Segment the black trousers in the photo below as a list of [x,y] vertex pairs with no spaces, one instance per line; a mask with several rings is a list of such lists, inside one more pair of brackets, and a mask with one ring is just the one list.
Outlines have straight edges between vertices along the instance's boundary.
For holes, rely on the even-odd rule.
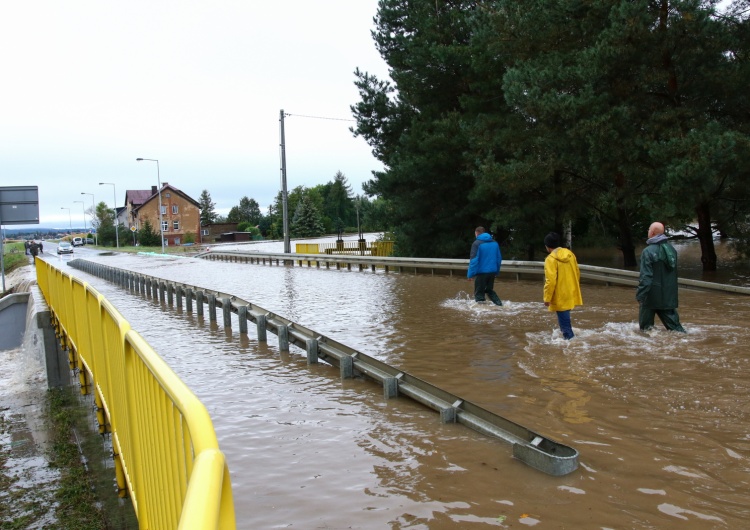
[[489,296],[490,300],[496,305],[503,305],[499,297],[494,290],[495,273],[479,273],[474,278],[474,291],[475,301],[482,302],[486,300],[486,296]]

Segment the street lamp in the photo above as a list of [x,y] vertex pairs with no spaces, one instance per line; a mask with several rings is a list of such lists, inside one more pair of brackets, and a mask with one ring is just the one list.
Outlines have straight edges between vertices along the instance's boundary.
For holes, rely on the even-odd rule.
[[114,223],[116,238],[116,247],[119,248],[119,238],[118,231],[119,233],[118,226],[119,224],[117,218],[116,195],[116,187],[114,183],[110,183],[100,182],[99,185],[113,185],[113,197],[114,203],[113,201],[114,211]]
[[61,207],[61,209],[65,209],[68,210],[69,214],[69,225],[71,233],[72,233],[72,222],[71,209],[66,207]]
[[[92,198],[92,229],[93,227],[93,220],[96,215],[95,198],[94,194],[93,193],[81,192],[82,195],[90,195]],[[95,244],[99,245],[98,244],[98,229],[97,232],[93,235],[95,235]]]
[[137,158],[136,161],[152,161],[156,162],[157,168],[158,195],[159,217],[159,222],[161,239],[162,253],[163,254],[165,253],[164,238],[164,231],[162,217],[161,185],[160,182],[159,166],[159,162],[157,159]]
[[85,231],[87,231],[87,228],[85,216],[85,208],[84,201],[73,201],[74,203],[78,203],[82,204],[82,210],[83,214],[84,226]]

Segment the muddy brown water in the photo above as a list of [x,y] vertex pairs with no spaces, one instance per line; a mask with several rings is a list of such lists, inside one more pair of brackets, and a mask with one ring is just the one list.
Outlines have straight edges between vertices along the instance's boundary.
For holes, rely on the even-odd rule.
[[339,371],[325,364],[307,366],[302,350],[281,354],[271,333],[267,344],[257,342],[253,329],[248,337],[141,297],[63,265],[65,270],[90,282],[115,305],[199,397],[209,410],[231,473],[238,528],[362,529],[401,528],[667,528],[682,529],[745,528],[750,516],[750,418],[749,297],[685,291],[680,293],[680,315],[688,334],[637,331],[634,289],[583,284],[584,306],[571,314],[577,337],[571,342],[562,341],[553,315],[541,304],[541,281],[499,281],[496,285],[504,307],[477,305],[471,299],[471,282],[456,278],[208,262],[196,259],[98,255],[91,260],[237,295],[393,365],[580,451],[580,469],[564,477],[549,477],[511,458],[511,446],[458,425],[441,425],[437,414],[407,399],[384,400],[380,387],[368,381],[339,379]]

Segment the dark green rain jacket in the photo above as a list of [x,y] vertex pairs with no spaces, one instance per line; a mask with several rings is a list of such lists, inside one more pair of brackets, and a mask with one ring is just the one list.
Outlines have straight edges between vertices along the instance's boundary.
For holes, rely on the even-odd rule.
[[676,309],[678,304],[677,259],[677,253],[673,246],[665,238],[657,242],[648,245],[641,254],[639,283],[636,293],[636,299],[648,308],[657,310],[666,309]]

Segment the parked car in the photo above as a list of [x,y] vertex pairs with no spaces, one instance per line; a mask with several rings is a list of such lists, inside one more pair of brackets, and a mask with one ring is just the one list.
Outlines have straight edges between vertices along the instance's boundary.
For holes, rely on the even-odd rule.
[[60,254],[67,253],[71,254],[74,252],[73,247],[70,243],[63,241],[62,241],[58,243],[57,249],[57,253]]
[[72,246],[74,247],[78,246],[82,246],[84,243],[82,238],[80,237],[74,237],[72,241]]
[[88,236],[85,240],[85,244],[90,245],[91,245],[95,244],[95,240],[92,238],[88,238]]

